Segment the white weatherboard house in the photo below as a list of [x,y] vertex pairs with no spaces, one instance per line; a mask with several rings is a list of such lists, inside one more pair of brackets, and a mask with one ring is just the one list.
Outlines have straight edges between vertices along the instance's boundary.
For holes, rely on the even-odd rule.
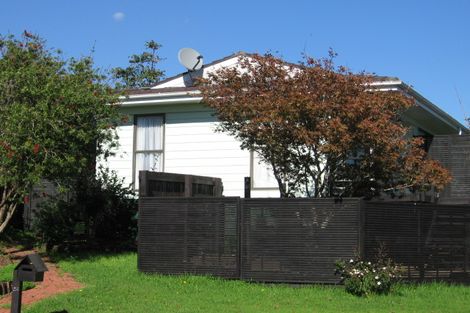
[[[191,76],[195,74],[186,72],[161,81],[152,88],[132,91],[128,97],[122,99],[122,113],[129,116],[129,121],[118,126],[119,146],[114,155],[107,160],[109,168],[125,179],[125,183],[136,185],[139,170],[147,170],[217,177],[221,178],[224,186],[224,196],[244,196],[244,177],[250,176],[252,180],[251,197],[279,197],[277,184],[268,168],[258,162],[257,155],[240,149],[240,145],[232,136],[214,131],[218,122],[213,115],[213,111],[202,103],[199,91],[191,85]],[[457,134],[462,131],[467,132],[467,128],[412,89],[406,91],[416,99],[417,105],[403,114],[402,120],[412,126],[413,135]],[[219,68],[236,66],[240,56],[245,54],[241,52],[205,65],[199,74],[204,75]],[[384,90],[405,90],[407,86],[399,78],[378,77],[375,85]]]

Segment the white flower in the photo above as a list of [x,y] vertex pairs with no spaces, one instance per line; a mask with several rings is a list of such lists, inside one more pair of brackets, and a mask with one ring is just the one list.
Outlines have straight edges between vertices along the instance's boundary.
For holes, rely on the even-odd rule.
[[377,276],[375,276],[375,279],[378,280],[380,278]]
[[371,265],[371,262],[366,263],[369,265]]
[[352,259],[350,259],[349,263],[354,263],[354,260]]
[[372,271],[374,274],[376,272],[374,268]]
[[382,270],[386,270],[386,267],[383,267]]
[[380,286],[381,284],[380,280],[379,282],[378,280],[377,285]]

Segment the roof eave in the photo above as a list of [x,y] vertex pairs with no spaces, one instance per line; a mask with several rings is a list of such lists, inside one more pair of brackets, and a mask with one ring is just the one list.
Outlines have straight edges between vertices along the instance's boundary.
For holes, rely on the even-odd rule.
[[410,86],[402,82],[400,88],[405,91],[409,94],[414,97],[421,106],[424,109],[436,117],[456,130],[457,133],[461,132],[466,134],[470,134],[470,130],[469,129],[436,105],[422,95]]
[[169,104],[192,103],[200,103],[202,100],[199,90],[191,90],[193,91],[170,92],[152,93],[142,94],[123,96],[120,97],[120,103],[121,107],[127,107],[147,105],[162,105]]
[[[122,107],[127,107],[143,105],[160,105],[167,104],[190,103],[199,103],[202,101],[201,92],[193,87],[191,89],[187,88],[180,88],[182,91],[160,91],[157,89],[148,89],[146,93],[132,94],[120,97]],[[466,134],[470,134],[470,130],[447,113],[434,104],[419,93],[410,86],[406,84],[398,78],[391,78],[390,80],[375,81],[371,85],[381,90],[401,90],[414,97],[419,106],[430,113],[438,119],[445,123],[458,132],[461,131]]]

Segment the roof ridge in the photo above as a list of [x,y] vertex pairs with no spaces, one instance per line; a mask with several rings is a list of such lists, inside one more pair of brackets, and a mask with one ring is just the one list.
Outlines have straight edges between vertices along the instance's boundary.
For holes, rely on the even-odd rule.
[[[218,59],[215,60],[209,63],[204,65],[204,67],[206,67],[214,65],[230,59],[239,56],[247,56],[252,55],[252,53],[248,53],[244,51],[240,50],[238,51],[233,53],[225,57]],[[166,78],[165,79],[160,81],[154,85],[147,87],[151,89],[169,81],[183,76],[189,72],[190,71],[186,71],[176,75]]]

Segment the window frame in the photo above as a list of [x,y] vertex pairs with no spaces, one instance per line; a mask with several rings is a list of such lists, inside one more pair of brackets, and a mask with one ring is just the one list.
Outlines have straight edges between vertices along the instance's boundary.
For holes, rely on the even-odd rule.
[[[137,191],[136,184],[136,179],[138,179],[136,171],[136,154],[146,152],[153,153],[161,153],[162,157],[161,162],[161,166],[162,172],[164,172],[165,166],[165,147],[166,115],[163,113],[156,113],[152,114],[133,114],[133,139],[132,172],[132,181],[133,189]],[[147,117],[162,117],[162,136],[161,149],[155,150],[137,150],[137,135],[138,131],[137,124],[138,118],[144,118]]]

